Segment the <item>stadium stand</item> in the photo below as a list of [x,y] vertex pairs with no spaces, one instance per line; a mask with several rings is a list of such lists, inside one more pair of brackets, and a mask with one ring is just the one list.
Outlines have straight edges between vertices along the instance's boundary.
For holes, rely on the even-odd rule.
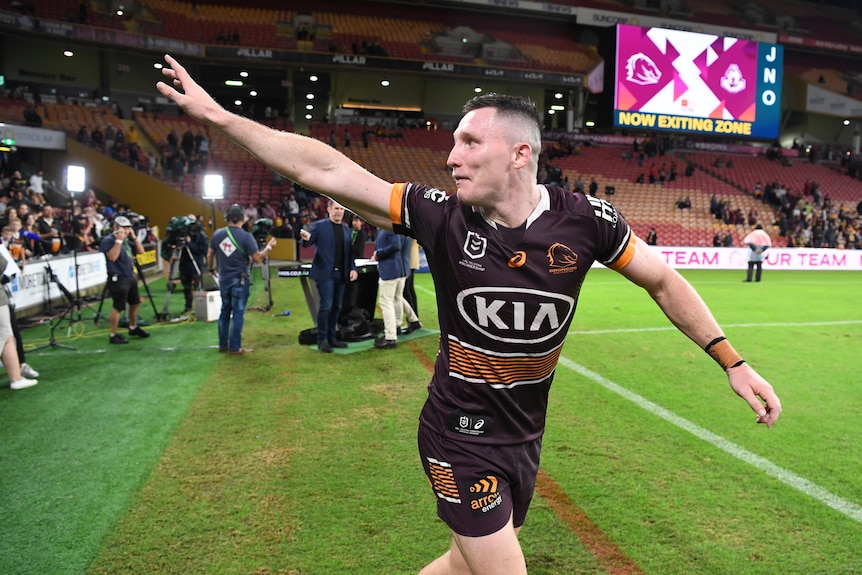
[[[391,58],[423,60],[481,62],[475,53],[447,55],[433,51],[434,36],[465,25],[491,41],[511,44],[515,51],[495,65],[565,72],[586,72],[598,61],[595,53],[575,41],[577,28],[570,20],[527,19],[490,11],[434,10],[408,4],[368,2],[359,11],[353,4],[336,0],[284,3],[251,0],[240,6],[226,0],[191,2],[176,0],[147,0],[134,18],[122,18],[110,13],[106,2],[90,2],[82,12],[78,0],[33,0],[27,4],[39,17],[62,21],[82,21],[92,25],[203,43],[296,50],[351,53],[377,44]],[[787,242],[772,226],[772,208],[750,194],[755,182],[777,181],[796,191],[813,181],[842,208],[849,210],[862,199],[862,183],[831,168],[796,159],[788,166],[761,156],[731,156],[733,168],[714,166],[720,154],[671,150],[665,155],[645,159],[642,167],[619,146],[582,146],[576,154],[550,161],[569,181],[597,179],[600,197],[609,186],[615,191],[611,198],[643,238],[651,226],[657,229],[661,245],[711,245],[716,235],[729,235],[736,245],[749,227],[747,223],[728,223],[709,213],[716,198],[741,215],[758,212],[779,246]],[[6,98],[0,101],[0,118],[19,122],[28,106],[33,106],[46,128],[63,130],[73,139],[81,126],[126,128],[133,122],[161,157],[168,155],[167,134],[203,133],[209,142],[208,166],[226,175],[231,200],[244,204],[264,201],[276,204],[290,191],[289,183],[282,182],[244,151],[219,134],[186,118],[163,113],[139,112],[125,122],[105,107],[59,102],[37,94],[27,98]],[[336,147],[372,171],[395,182],[415,178],[451,192],[454,186],[445,165],[453,134],[448,130],[317,123],[311,125],[311,136],[326,142],[334,131]],[[782,12],[813,37],[858,42],[858,37],[846,30],[850,15],[837,9],[813,15],[809,5],[768,1],[758,2],[772,18]],[[850,69],[841,61],[825,63],[819,57],[796,54],[787,58],[787,69],[806,83],[842,94],[847,93],[846,72],[861,69],[862,65]],[[780,32],[773,21],[751,24],[731,1],[689,0],[679,5],[697,21]],[[557,0],[557,4],[653,15],[659,12],[614,0]],[[200,198],[200,173],[159,174],[154,173],[185,193]],[[657,184],[635,183],[639,176],[663,165],[668,173],[675,162],[677,177]],[[298,33],[308,17],[316,24],[311,35]],[[683,173],[689,160],[699,167],[690,176]],[[373,128],[367,147],[362,144],[361,132]],[[687,197],[691,207],[680,210],[676,204]],[[0,7],[12,9],[12,0],[1,0]],[[345,147],[345,133],[351,132],[351,146]],[[280,129],[293,129],[289,124],[279,124]]]

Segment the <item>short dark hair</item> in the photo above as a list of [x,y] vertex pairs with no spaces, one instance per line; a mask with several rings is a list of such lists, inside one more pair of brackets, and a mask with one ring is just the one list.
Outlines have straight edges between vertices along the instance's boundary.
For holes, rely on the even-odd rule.
[[535,102],[531,99],[526,97],[510,95],[504,95],[493,93],[488,93],[475,96],[463,106],[463,113],[466,114],[472,111],[484,108],[494,108],[498,116],[505,118],[522,120],[529,133],[523,134],[530,144],[536,159],[541,151],[541,130],[542,124],[538,114]]
[[238,204],[231,204],[225,212],[225,219],[230,223],[237,223],[243,221],[244,217],[244,212],[242,207]]
[[531,99],[526,97],[510,95],[503,95],[492,92],[475,96],[465,103],[462,110],[464,114],[474,110],[490,107],[497,109],[500,114],[506,116],[521,116],[533,120],[537,126],[541,126],[535,102]]

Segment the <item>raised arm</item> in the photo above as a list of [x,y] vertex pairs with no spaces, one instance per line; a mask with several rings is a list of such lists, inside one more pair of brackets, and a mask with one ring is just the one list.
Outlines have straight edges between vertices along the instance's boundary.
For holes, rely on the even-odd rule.
[[169,55],[165,55],[166,67],[161,71],[171,82],[158,82],[156,86],[160,93],[173,101],[191,117],[218,129],[274,171],[300,183],[304,187],[333,198],[359,215],[374,226],[390,229],[389,206],[391,184],[372,174],[335,149],[317,140],[293,133],[275,130],[225,110],[202,88],[193,80],[184,67]]
[[646,290],[676,327],[710,355],[726,371],[731,388],[746,402],[757,415],[756,423],[765,423],[769,428],[775,423],[781,411],[781,404],[771,385],[765,380],[738,355],[728,341],[708,308],[694,288],[677,272],[668,265],[641,240],[637,239],[635,254],[631,262],[619,272],[624,276]]

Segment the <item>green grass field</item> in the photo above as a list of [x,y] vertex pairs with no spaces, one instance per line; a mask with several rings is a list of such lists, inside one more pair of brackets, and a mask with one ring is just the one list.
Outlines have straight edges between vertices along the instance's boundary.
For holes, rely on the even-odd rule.
[[[396,350],[324,355],[296,343],[299,331],[312,325],[297,280],[272,277],[273,311],[248,311],[244,344],[257,349],[249,356],[218,355],[215,322],[153,322],[151,338],[108,348],[106,319],[97,326],[89,309],[80,323],[64,324],[55,331],[58,341],[76,349],[50,348],[28,352],[28,362],[42,372],[38,386],[25,390],[0,389],[0,420],[3,426],[0,456],[0,573],[13,575],[154,574],[411,574],[448,547],[448,529],[436,518],[434,498],[423,475],[415,446],[416,426],[437,344],[436,334],[401,343]],[[743,284],[743,272],[683,272],[705,298],[736,348],[777,389],[785,410],[774,429],[757,426],[749,407],[732,393],[720,368],[668,323],[646,294],[608,270],[595,270],[587,279],[552,390],[539,487],[521,536],[530,574],[862,574],[862,460],[860,456],[862,276],[852,272],[771,272],[758,284]],[[424,327],[436,330],[435,304],[429,275],[416,276]],[[23,333],[29,348],[48,342],[48,329],[43,325]],[[149,283],[159,312],[165,299],[163,280]],[[146,301],[141,315],[152,322],[153,307]],[[172,312],[183,307],[179,292],[171,300]],[[265,297],[259,281],[253,295],[259,305]]]

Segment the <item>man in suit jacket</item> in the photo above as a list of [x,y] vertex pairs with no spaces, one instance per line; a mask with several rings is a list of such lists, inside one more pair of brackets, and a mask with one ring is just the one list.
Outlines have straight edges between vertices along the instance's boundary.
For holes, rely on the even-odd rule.
[[309,276],[316,284],[320,300],[317,319],[317,331],[318,349],[324,353],[331,353],[334,348],[346,348],[347,344],[336,339],[338,320],[347,279],[354,282],[358,276],[351,248],[351,235],[347,225],[343,223],[345,208],[334,200],[329,200],[328,207],[329,218],[314,223],[310,231],[303,229],[299,233],[304,248],[315,244],[315,251]]

